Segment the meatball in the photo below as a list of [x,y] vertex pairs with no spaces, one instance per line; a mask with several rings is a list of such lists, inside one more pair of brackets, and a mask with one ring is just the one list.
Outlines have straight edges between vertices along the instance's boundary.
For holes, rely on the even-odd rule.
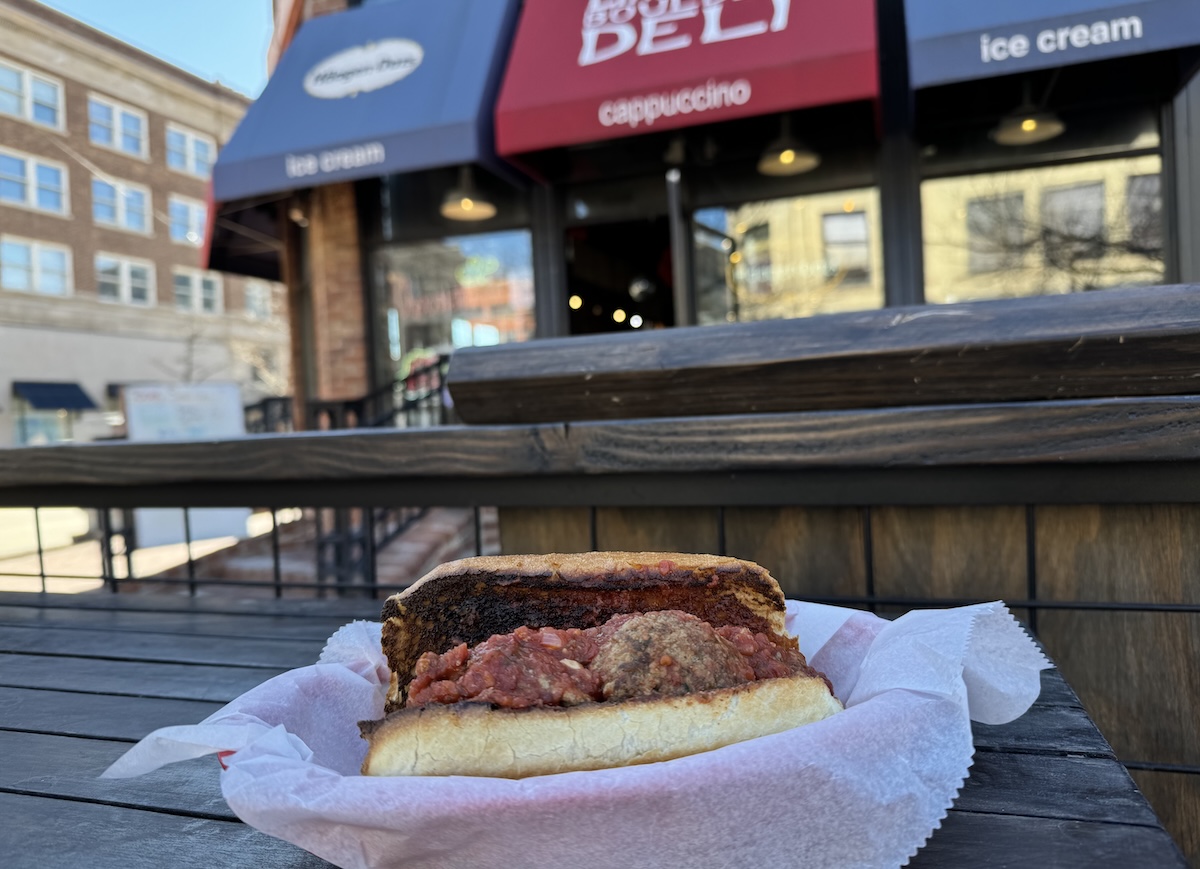
[[651,695],[674,696],[735,686],[754,679],[754,670],[732,643],[717,635],[712,626],[696,617],[679,611],[660,611],[632,616],[623,622],[602,645],[591,666],[603,685],[601,689],[604,699],[619,700]]

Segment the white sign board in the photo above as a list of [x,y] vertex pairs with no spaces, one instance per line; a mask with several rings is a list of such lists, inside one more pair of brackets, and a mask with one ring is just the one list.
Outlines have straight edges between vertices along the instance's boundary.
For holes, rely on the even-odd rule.
[[[128,437],[132,441],[195,441],[239,436],[245,433],[243,407],[239,387],[231,383],[205,383],[201,384],[140,384],[123,387],[123,398]],[[135,527],[138,547],[147,547],[178,543],[186,540],[183,511],[176,509],[140,509],[135,512]],[[246,508],[206,508],[189,510],[190,534],[192,541],[218,537],[245,537],[250,510]]]
[[392,38],[352,47],[326,58],[310,69],[303,82],[304,89],[311,96],[322,99],[339,99],[377,90],[406,78],[421,64],[424,54],[422,46],[412,40]]

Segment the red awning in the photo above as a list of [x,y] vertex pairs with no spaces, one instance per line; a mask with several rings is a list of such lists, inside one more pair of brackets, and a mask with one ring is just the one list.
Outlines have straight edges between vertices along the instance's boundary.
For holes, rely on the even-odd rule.
[[878,90],[874,0],[526,0],[498,104],[496,118],[497,151],[507,155],[808,107],[875,98]]

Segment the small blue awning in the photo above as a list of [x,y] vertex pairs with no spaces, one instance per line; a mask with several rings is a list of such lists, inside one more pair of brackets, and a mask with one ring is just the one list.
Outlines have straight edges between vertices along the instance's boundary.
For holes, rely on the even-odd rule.
[[17,381],[12,383],[12,393],[27,402],[34,410],[62,410],[75,411],[94,410],[98,407],[77,383],[47,382],[23,382]]
[[492,118],[495,96],[511,40],[520,0],[438,0],[434,3],[397,0],[315,18],[301,27],[258,100],[251,105],[228,144],[221,150],[213,171],[214,200],[226,202],[329,183],[469,163],[495,164]]
[[999,3],[982,0],[905,0],[912,87],[917,88],[1184,47],[1200,44],[1200,0],[1005,0]]

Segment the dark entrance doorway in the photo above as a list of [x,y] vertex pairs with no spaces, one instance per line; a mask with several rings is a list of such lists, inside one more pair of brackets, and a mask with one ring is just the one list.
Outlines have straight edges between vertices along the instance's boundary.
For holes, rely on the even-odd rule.
[[574,335],[668,327],[674,325],[672,262],[668,217],[660,217],[570,227],[566,232],[567,275],[570,333]]

